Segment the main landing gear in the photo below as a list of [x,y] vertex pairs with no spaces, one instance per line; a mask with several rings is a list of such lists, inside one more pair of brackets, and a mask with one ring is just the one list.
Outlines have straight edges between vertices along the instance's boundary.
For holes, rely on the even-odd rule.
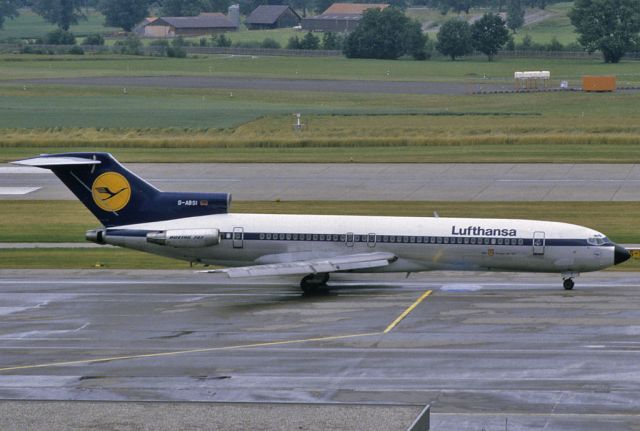
[[579,275],[578,273],[564,273],[562,274],[563,282],[563,286],[565,290],[572,290],[574,287],[574,283],[573,279]]
[[329,273],[318,273],[314,274],[310,274],[304,277],[301,282],[300,286],[302,290],[305,294],[316,294],[327,290],[327,283],[329,279]]

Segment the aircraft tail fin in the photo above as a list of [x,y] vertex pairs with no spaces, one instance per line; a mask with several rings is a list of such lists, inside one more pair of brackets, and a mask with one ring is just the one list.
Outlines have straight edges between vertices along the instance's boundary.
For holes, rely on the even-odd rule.
[[110,153],[77,153],[47,154],[38,157],[12,162],[15,164],[50,169],[98,219],[106,227],[134,224],[228,212],[231,196],[225,193],[162,192],[123,166]]

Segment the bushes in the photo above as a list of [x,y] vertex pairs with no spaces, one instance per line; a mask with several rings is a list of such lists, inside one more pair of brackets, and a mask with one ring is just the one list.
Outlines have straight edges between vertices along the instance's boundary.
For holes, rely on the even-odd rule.
[[76,41],[75,36],[71,32],[64,30],[60,29],[56,29],[46,34],[43,41],[44,44],[53,45],[75,45]]
[[77,55],[84,55],[85,52],[84,51],[82,47],[76,45],[69,49],[68,54]]
[[86,36],[86,37],[82,43],[82,45],[86,45],[103,46],[105,42],[104,38],[101,34],[95,33],[94,34],[90,34]]
[[134,35],[130,35],[123,41],[117,41],[115,44],[116,49],[120,54],[131,55],[143,55],[143,47],[142,43],[138,37]]
[[279,49],[282,47],[281,46],[278,42],[271,38],[265,38],[261,44],[260,48],[269,49]]

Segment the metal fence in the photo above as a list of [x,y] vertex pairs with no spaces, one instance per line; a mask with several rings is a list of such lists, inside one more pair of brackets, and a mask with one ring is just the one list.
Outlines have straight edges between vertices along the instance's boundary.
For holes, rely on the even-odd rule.
[[[286,56],[309,57],[335,57],[344,55],[338,50],[308,50],[226,47],[214,47],[186,46],[182,48],[189,54],[197,55],[198,54],[205,55],[220,54],[246,56]],[[114,46],[80,45],[6,44],[0,44],[0,53],[15,53],[29,51],[34,53],[55,54],[61,54],[68,53],[73,47],[80,47],[86,53],[119,53],[122,47]],[[570,59],[602,59],[600,52],[590,53],[583,51],[526,51],[518,50],[512,51],[502,50],[497,54],[497,58],[547,58]],[[143,55],[160,55],[165,48],[157,46],[144,46],[142,50]],[[640,52],[629,52],[624,56],[624,60],[640,60]],[[446,58],[434,51],[433,58]],[[483,53],[474,53],[470,57],[483,56]]]

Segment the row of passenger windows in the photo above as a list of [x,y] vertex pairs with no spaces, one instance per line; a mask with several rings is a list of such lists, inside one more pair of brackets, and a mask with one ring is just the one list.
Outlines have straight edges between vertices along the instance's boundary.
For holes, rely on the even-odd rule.
[[496,238],[474,237],[447,237],[379,235],[370,234],[366,235],[344,234],[340,235],[336,234],[316,234],[276,233],[259,233],[259,240],[279,240],[302,241],[323,241],[340,242],[393,243],[412,243],[445,244],[506,245],[523,245],[525,241],[521,238]]

